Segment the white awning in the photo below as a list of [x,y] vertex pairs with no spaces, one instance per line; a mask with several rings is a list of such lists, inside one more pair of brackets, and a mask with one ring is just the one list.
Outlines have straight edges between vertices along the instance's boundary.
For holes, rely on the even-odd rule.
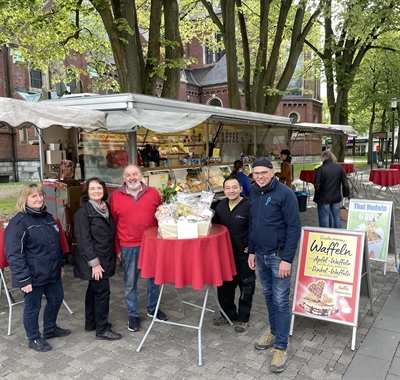
[[297,123],[293,125],[293,132],[306,133],[304,132],[312,133],[329,136],[334,135],[338,135],[357,136],[358,134],[352,126],[346,125],[321,124],[319,123],[309,123],[306,122],[302,123]]
[[111,132],[118,133],[122,133],[136,130],[140,127],[144,127],[150,130],[160,133],[180,132],[194,127],[200,124],[209,118],[212,114],[187,112],[185,113],[160,111],[135,108],[131,108],[124,111],[117,111],[109,112],[107,118],[107,129]]
[[54,126],[59,126],[68,129],[73,127],[80,128],[88,132],[100,129],[106,129],[106,116],[105,112],[84,109],[80,107],[68,107],[42,102],[37,102],[33,103],[25,101],[8,98],[0,98],[0,126],[7,126],[19,128],[34,126],[41,129],[45,129]]

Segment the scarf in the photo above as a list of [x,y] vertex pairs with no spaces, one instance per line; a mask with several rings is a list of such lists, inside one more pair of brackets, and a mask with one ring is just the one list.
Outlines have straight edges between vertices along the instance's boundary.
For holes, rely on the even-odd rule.
[[108,220],[109,216],[109,211],[107,205],[103,200],[99,206],[96,202],[91,199],[89,199],[89,202],[94,208],[98,213]]

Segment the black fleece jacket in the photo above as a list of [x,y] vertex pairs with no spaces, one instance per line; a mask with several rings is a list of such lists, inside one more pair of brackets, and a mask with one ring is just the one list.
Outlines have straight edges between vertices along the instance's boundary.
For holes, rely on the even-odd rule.
[[224,225],[228,228],[230,234],[234,255],[236,259],[247,259],[248,253],[243,252],[248,245],[249,215],[248,216],[249,204],[249,198],[244,197],[231,211],[229,207],[229,200],[226,198],[217,205],[213,219],[213,223]]
[[314,202],[318,204],[331,204],[340,203],[342,199],[342,190],[343,192],[343,197],[349,197],[349,187],[346,173],[341,165],[334,162],[330,159],[326,159],[320,167],[316,170],[316,174],[314,180],[314,185],[316,189],[314,197]]

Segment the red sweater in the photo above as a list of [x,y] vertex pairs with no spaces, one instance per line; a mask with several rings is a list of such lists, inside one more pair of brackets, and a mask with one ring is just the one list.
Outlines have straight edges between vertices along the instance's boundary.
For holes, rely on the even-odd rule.
[[142,189],[138,195],[137,199],[128,193],[125,185],[120,189],[113,192],[110,199],[110,210],[116,224],[116,230],[115,247],[116,253],[122,252],[120,246],[127,247],[133,247],[141,245],[142,238],[145,230],[158,225],[155,215],[158,206],[162,204],[161,198],[157,190],[142,184]]

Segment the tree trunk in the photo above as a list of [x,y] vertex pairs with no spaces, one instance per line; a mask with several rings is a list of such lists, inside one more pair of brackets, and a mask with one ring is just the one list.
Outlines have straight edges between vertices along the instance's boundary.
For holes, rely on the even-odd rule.
[[148,50],[145,71],[146,80],[145,93],[148,95],[156,95],[156,78],[157,80],[156,70],[160,62],[160,36],[161,26],[162,10],[163,0],[151,0],[151,5],[150,22],[149,33]]
[[251,111],[263,110],[265,105],[265,90],[263,86],[265,74],[265,70],[267,63],[267,56],[269,33],[269,14],[271,2],[270,0],[260,0],[260,30],[258,39],[259,43],[255,64],[253,79],[253,83],[251,95]]
[[180,71],[181,67],[180,62],[183,56],[183,49],[180,35],[179,24],[179,9],[177,0],[164,0],[165,37],[165,60],[166,64],[165,75],[166,79],[163,86],[162,97],[173,99],[177,99],[179,94],[180,80]]
[[[122,0],[116,0],[112,2],[112,12],[109,5],[91,0],[92,4],[99,13],[102,19],[111,43],[114,58],[119,78],[120,92],[129,92],[144,93],[144,62],[143,53],[140,41],[139,26],[138,28],[135,0],[126,2]],[[115,22],[116,19],[121,19],[125,18],[130,29],[130,33],[124,29],[120,29]]]
[[224,24],[223,38],[226,54],[227,73],[228,83],[228,96],[230,108],[237,109],[241,109],[240,96],[239,92],[237,59],[235,21],[235,0],[221,0],[222,13]]
[[[242,40],[243,49],[244,71],[243,77],[244,85],[245,107],[246,111],[251,111],[251,82],[250,84],[251,76],[250,67],[251,63],[250,58],[250,53],[249,42],[247,32],[245,19],[243,13],[240,11],[238,11],[238,17]],[[238,8],[241,8],[242,6],[241,0],[236,0],[236,4]]]

